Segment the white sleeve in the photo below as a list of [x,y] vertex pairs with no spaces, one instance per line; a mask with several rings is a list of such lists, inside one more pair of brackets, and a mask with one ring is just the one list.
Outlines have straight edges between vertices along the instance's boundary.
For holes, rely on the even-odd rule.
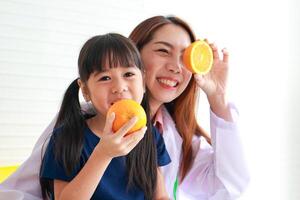
[[45,151],[51,134],[56,121],[56,116],[43,132],[36,143],[31,154],[27,160],[21,165],[15,173],[14,173],[0,185],[0,191],[11,190],[16,190],[22,192],[24,195],[24,200],[31,200],[42,199],[41,191],[39,181],[39,173],[43,154]]
[[[43,132],[36,143],[31,154],[27,160],[19,167],[17,171],[13,173],[10,177],[0,184],[0,191],[8,191],[13,190],[21,192],[24,194],[24,200],[35,200],[42,199],[41,189],[39,182],[39,173],[41,165],[42,158],[47,146],[57,118],[57,114],[51,122]],[[92,106],[87,103],[83,103],[80,108],[85,112],[94,113]]]
[[195,151],[195,157],[193,165],[191,169],[182,183],[179,187],[178,195],[180,200],[183,199],[198,200],[202,199],[217,200],[237,199],[244,190],[248,184],[249,180],[249,174],[244,159],[243,150],[239,134],[239,130],[237,124],[237,111],[233,104],[230,104],[232,116],[233,116],[235,122],[228,122],[218,117],[211,111],[211,132],[212,146],[209,145],[203,137],[193,139],[193,148]]

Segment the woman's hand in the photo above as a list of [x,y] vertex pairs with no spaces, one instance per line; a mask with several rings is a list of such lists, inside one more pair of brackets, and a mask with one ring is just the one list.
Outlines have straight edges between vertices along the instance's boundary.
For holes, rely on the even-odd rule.
[[[219,52],[217,46],[213,43],[208,43],[212,49],[213,53],[213,64],[212,68],[208,74],[204,75],[199,74],[195,74],[194,77],[196,81],[198,86],[202,89],[207,96],[210,106],[213,112],[226,120],[230,121],[232,120],[230,112],[228,107],[228,103],[226,97],[226,93],[228,77],[228,73],[229,69],[228,60],[229,57],[228,52],[225,48],[221,51],[223,55],[220,58]],[[207,43],[209,41],[205,40]]]
[[103,155],[103,154],[109,158],[113,158],[115,157],[127,155],[139,142],[144,136],[144,135],[146,131],[147,127],[145,127],[141,129],[126,136],[125,135],[135,124],[137,121],[137,117],[134,117],[121,127],[117,132],[113,133],[112,129],[112,125],[115,118],[115,114],[113,112],[111,115],[107,117],[105,126],[100,141],[96,147],[95,150],[99,153]]
[[223,56],[224,57],[220,58],[217,46],[213,43],[209,43],[210,47],[212,48],[213,54],[213,64],[212,68],[208,74],[204,75],[199,74],[195,74],[194,77],[199,87],[206,93],[207,97],[210,97],[223,95],[226,93],[226,89],[228,72],[228,53],[226,49],[222,49]]

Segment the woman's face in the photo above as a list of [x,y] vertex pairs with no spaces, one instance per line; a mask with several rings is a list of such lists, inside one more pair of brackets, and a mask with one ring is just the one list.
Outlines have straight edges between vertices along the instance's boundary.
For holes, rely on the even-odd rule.
[[179,26],[171,24],[168,24],[158,29],[154,35],[153,34],[153,39],[144,46],[141,51],[141,55],[146,71],[146,84],[149,89],[150,93],[150,103],[152,107],[158,108],[161,104],[172,101],[180,95],[184,91],[188,84],[191,78],[192,74],[184,67],[182,58],[184,50],[191,42],[190,38],[188,34],[184,29]]

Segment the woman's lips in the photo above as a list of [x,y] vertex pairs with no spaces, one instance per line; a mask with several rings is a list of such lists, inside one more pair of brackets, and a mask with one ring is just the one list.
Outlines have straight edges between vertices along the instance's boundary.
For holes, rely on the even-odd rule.
[[177,87],[179,82],[177,80],[169,78],[164,78],[160,77],[162,78],[157,78],[157,80],[160,84],[162,87],[169,88],[175,88]]

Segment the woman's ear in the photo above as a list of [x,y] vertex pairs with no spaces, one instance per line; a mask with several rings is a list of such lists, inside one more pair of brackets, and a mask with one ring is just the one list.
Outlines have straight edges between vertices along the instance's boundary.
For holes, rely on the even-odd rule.
[[88,89],[85,83],[82,82],[81,79],[78,79],[77,82],[81,90],[83,96],[86,102],[92,101],[91,100],[89,94]]

